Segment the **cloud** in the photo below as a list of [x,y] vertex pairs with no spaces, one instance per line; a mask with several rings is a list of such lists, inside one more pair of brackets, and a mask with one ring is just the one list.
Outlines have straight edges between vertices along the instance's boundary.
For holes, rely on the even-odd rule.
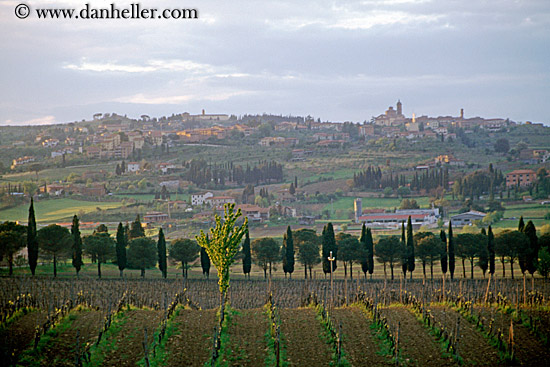
[[232,92],[210,92],[203,94],[173,95],[158,96],[148,95],[141,93],[130,96],[117,99],[117,102],[123,103],[144,104],[150,104],[154,105],[159,104],[180,104],[193,101],[223,101],[228,100],[234,97],[252,94],[252,92],[246,91],[234,91]]
[[55,116],[54,116],[48,115],[50,116],[45,116],[38,118],[34,118],[29,120],[23,121],[17,121],[17,122],[10,120],[6,120],[4,124],[5,125],[15,125],[19,126],[34,125],[48,125],[53,124],[57,122]]
[[68,64],[63,67],[65,69],[80,71],[103,72],[143,73],[149,73],[162,71],[175,72],[189,72],[193,73],[206,72],[210,72],[214,70],[209,64],[202,64],[187,60],[177,60],[173,59],[163,60],[150,60],[141,65],[135,64],[126,64],[114,62],[91,62],[84,58],[77,64]]

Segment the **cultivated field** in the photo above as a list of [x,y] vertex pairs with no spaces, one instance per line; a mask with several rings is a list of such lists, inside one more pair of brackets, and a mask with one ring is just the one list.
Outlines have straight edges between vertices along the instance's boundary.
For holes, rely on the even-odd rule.
[[332,294],[330,280],[232,280],[229,294],[229,304],[222,329],[218,330],[219,294],[216,280],[127,280],[54,279],[43,277],[0,278],[0,304],[2,313],[0,333],[1,357],[9,365],[36,366],[196,366],[211,365],[214,337],[221,334],[221,346],[215,366],[275,366],[278,357],[280,366],[343,366],[392,365],[423,366],[491,366],[512,365],[543,366],[549,358],[550,315],[549,302],[550,288],[545,280],[536,279],[534,287],[528,282],[508,280],[458,280],[442,282],[359,280],[334,282]]

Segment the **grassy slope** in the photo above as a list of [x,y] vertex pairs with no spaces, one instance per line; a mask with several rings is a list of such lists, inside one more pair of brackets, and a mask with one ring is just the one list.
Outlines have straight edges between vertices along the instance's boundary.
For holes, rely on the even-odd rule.
[[[103,202],[81,201],[66,198],[61,199],[49,200],[35,202],[35,215],[37,223],[44,222],[53,222],[71,218],[74,214],[78,214],[80,211],[89,212],[95,211],[99,206],[102,210],[120,207],[122,204],[118,202]],[[28,218],[28,205],[27,204],[0,211],[0,222],[9,220],[16,221],[27,222]]]

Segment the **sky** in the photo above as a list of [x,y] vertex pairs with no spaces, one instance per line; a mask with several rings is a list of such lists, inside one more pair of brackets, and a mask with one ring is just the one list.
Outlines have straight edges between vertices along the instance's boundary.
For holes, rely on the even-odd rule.
[[[137,118],[144,114],[160,117],[185,112],[196,114],[204,110],[208,113],[242,114],[310,115],[325,121],[368,121],[401,99],[404,115],[457,116],[463,107],[466,117],[498,117],[521,121],[550,123],[550,0],[340,0],[336,1],[320,0],[224,0],[56,0],[0,0],[0,125],[46,124],[88,120],[96,113],[116,113]],[[198,10],[199,19],[106,19],[39,19],[33,10],[41,8],[83,8],[87,2],[93,8],[107,8],[112,3],[121,9],[139,2],[142,8],[192,8]],[[32,12],[27,19],[17,19],[14,8],[21,3],[29,5]]]

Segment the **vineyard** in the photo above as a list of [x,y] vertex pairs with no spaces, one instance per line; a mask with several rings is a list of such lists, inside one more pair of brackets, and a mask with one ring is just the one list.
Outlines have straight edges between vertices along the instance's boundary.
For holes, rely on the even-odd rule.
[[217,282],[212,280],[110,280],[31,278],[0,278],[1,305],[0,352],[8,365],[35,366],[200,366],[209,365],[232,366],[330,366],[401,365],[407,366],[508,365],[542,366],[547,364],[550,331],[549,286],[543,279],[525,282],[521,280],[459,280],[442,282],[359,280],[333,282],[333,292],[329,280],[232,280],[222,326],[218,328],[219,298]]

